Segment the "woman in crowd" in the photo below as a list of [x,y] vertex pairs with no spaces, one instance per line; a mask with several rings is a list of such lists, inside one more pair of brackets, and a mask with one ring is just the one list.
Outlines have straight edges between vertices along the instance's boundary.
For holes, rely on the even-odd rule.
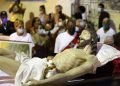
[[[30,31],[31,34],[35,43],[35,49],[34,47],[35,51],[35,56],[43,58],[41,57],[44,57],[44,54],[46,57],[46,49],[44,47],[48,39],[48,35],[47,37],[48,32],[47,31],[46,32],[44,28],[43,30],[43,27],[39,18],[37,17],[35,17],[32,22],[32,27]],[[39,55],[39,53],[40,53],[40,54]],[[41,54],[42,54],[42,55],[41,56]]]
[[48,19],[48,15],[46,14],[46,10],[44,5],[41,5],[39,8],[40,13],[39,16],[41,23],[43,26],[45,25]]
[[27,34],[24,28],[24,22],[21,20],[16,20],[14,24],[16,31],[17,32],[12,33],[9,38],[9,40],[14,41],[28,42],[32,43],[32,47],[34,47],[34,43],[32,37],[28,32]]

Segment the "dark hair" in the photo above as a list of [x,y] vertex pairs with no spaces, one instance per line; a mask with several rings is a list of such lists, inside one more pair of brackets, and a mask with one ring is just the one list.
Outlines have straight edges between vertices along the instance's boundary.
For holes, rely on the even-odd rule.
[[24,24],[24,21],[19,19],[16,19],[14,23],[19,22],[23,24]]
[[0,13],[0,17],[4,17],[2,16],[7,17],[8,16],[6,11],[1,11]]
[[78,8],[82,13],[86,12],[86,8],[83,6],[79,6]]
[[114,45],[117,47],[120,47],[120,32],[116,34],[113,36],[114,41]]
[[60,5],[56,5],[56,7],[59,7],[62,11],[63,7]]
[[[34,27],[34,23],[36,22],[36,19],[40,19],[38,17],[34,17],[32,21],[32,27]],[[40,23],[41,23],[41,22],[40,21]]]
[[99,6],[103,8],[104,8],[104,4],[103,3],[99,3],[98,6]]
[[[68,21],[66,25],[66,29],[67,29],[69,34],[72,35],[74,35],[75,31],[75,21],[71,20],[68,20]],[[71,23],[74,25],[70,25],[70,21]]]
[[44,11],[45,15],[46,13],[45,5],[41,5],[40,8]]

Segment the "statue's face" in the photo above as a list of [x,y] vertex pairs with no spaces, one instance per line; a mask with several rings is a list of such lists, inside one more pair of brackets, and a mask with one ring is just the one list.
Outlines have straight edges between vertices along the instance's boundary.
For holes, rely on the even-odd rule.
[[82,49],[88,54],[90,54],[92,52],[91,41],[91,35],[89,31],[87,30],[83,30],[80,36],[79,35],[80,41],[80,42],[78,46],[78,48]]
[[79,37],[80,39],[80,44],[81,44],[90,39],[91,35],[90,35],[89,31],[85,30],[84,29]]

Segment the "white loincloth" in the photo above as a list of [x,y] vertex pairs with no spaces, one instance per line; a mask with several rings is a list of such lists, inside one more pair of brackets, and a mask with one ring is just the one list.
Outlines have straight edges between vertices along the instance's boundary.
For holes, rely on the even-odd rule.
[[111,46],[104,44],[103,45],[97,54],[97,57],[101,64],[101,66],[102,66],[111,61],[115,59],[120,57],[120,51]]
[[17,72],[15,79],[15,85],[18,86],[22,86],[21,82],[22,83],[26,83],[27,80],[31,79],[40,80],[44,78],[44,70],[46,69],[47,65],[47,59],[46,58],[42,59],[38,58],[34,58],[27,60],[23,62]]
[[[28,59],[23,62],[17,72],[15,79],[15,85],[18,86],[22,86],[22,83],[26,83],[28,80],[32,79],[36,80],[40,80],[44,79],[45,75],[45,70],[48,66],[49,61],[47,61],[47,58],[42,59],[38,58],[31,58],[33,59]],[[47,77],[49,78],[50,77],[53,75],[55,75],[54,71],[53,73],[54,69],[51,74],[51,71],[48,71]]]

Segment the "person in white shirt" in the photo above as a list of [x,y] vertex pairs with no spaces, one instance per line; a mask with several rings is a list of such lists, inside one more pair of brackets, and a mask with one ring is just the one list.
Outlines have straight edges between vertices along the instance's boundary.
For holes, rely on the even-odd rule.
[[16,32],[10,35],[9,40],[14,41],[26,42],[30,42],[32,45],[32,47],[34,47],[34,43],[30,34],[29,33],[25,33],[27,32],[25,31],[23,21],[19,20],[16,20],[14,24],[15,26]]
[[100,28],[97,32],[98,38],[100,39],[100,43],[104,43],[104,42],[106,38],[106,37],[111,36],[112,36],[116,33],[110,26],[110,22],[109,18],[104,18],[103,23],[103,27]]
[[67,26],[67,31],[62,33],[57,36],[55,43],[54,53],[59,53],[64,50],[64,48],[68,45],[69,45],[70,42],[74,39],[75,35],[75,26],[74,22],[70,21],[68,21]]

